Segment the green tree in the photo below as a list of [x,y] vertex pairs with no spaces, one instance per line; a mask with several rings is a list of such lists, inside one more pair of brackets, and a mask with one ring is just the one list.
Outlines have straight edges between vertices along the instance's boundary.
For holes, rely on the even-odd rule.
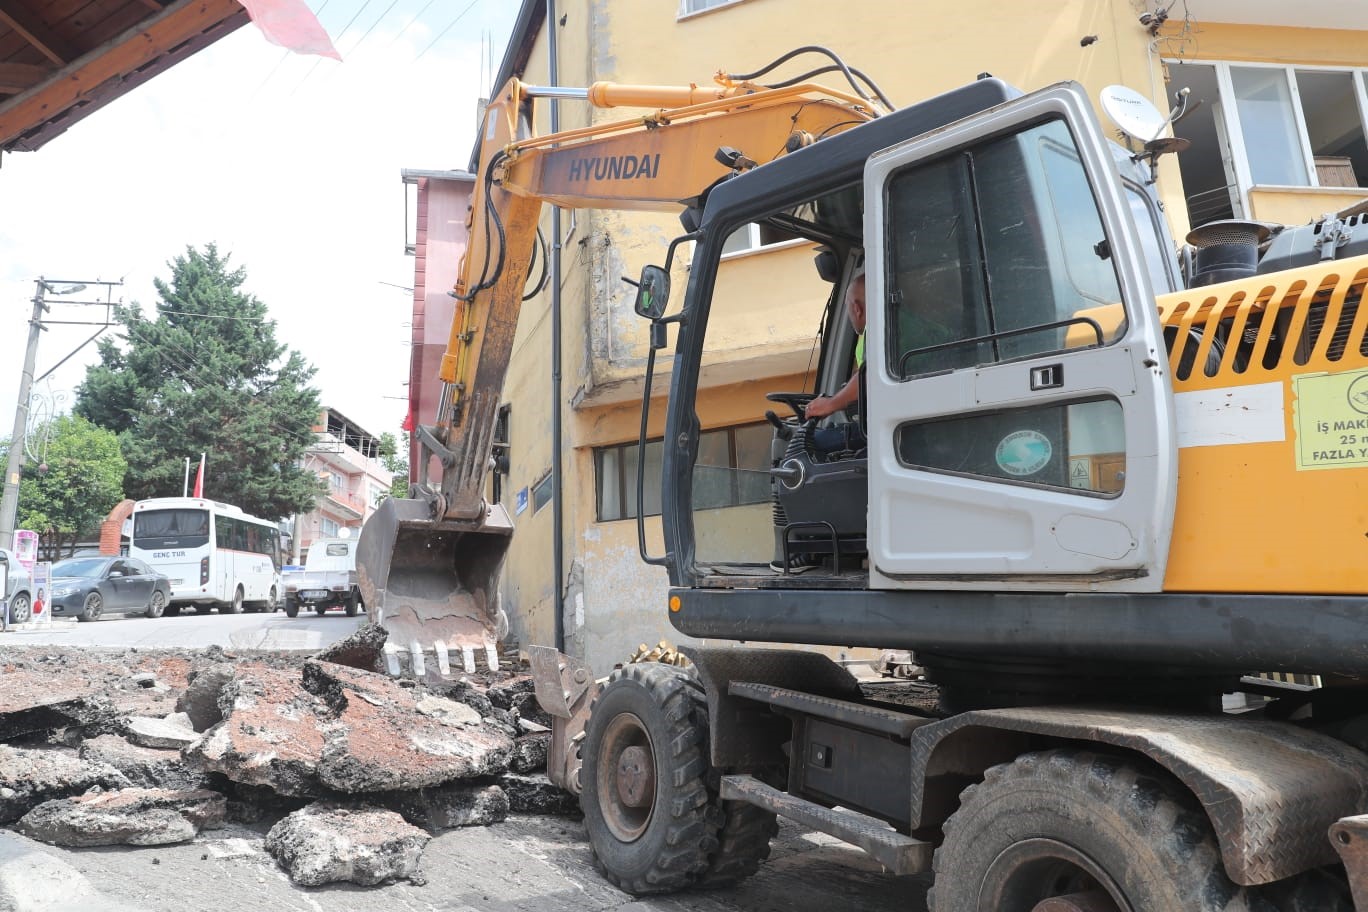
[[383,432],[378,440],[379,457],[381,462],[392,475],[390,490],[386,496],[401,498],[408,497],[409,479],[409,461],[408,457],[410,449],[409,434],[405,431],[400,442],[392,432]]
[[[64,415],[33,431],[30,441],[47,440],[41,463],[28,462],[21,478],[19,494],[18,527],[40,532],[40,545],[44,559],[55,559],[70,555],[82,536],[98,530],[100,523],[123,497],[122,484],[127,468],[117,436],[112,432],[98,427],[78,416]],[[0,462],[7,458],[8,444],[0,442]]]
[[169,263],[171,281],[155,281],[160,300],[153,315],[144,316],[138,303],[115,311],[126,338],[100,343],[100,363],[91,367],[78,392],[77,413],[118,434],[129,465],[123,488],[132,499],[182,494],[185,458],[207,453],[204,494],[269,520],[312,509],[323,488],[318,478],[300,468],[302,454],[316,440],[312,428],[320,411],[319,392],[308,384],[315,371],[300,354],[275,340],[275,324],[262,301],[242,291],[246,269],[232,267],[211,243],[201,251],[191,246]]

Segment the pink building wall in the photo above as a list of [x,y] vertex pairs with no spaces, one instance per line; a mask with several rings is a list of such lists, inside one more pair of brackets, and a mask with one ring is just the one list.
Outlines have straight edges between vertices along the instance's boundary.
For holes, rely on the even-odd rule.
[[[456,301],[447,293],[454,287],[468,239],[466,223],[475,177],[465,172],[406,172],[406,176],[417,175],[414,292],[408,416],[404,426],[411,430],[435,420],[441,389],[438,373],[441,359],[445,352]],[[410,482],[419,481],[419,447],[416,437],[410,436]],[[433,458],[428,465],[428,480],[440,480],[440,466]]]

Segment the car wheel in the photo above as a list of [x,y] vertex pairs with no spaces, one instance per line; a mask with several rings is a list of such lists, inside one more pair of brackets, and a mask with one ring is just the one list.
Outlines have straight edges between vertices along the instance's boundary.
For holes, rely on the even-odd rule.
[[287,598],[285,601],[284,610],[288,618],[296,618],[299,612],[299,605],[297,601],[292,599]]
[[83,621],[93,621],[98,619],[103,613],[103,599],[99,592],[93,591],[87,595],[81,611],[78,615],[78,620]]
[[357,615],[360,598],[359,593],[355,590],[352,591],[345,600],[345,612],[348,617],[353,617]]
[[328,609],[327,603],[319,603],[315,609],[317,614],[321,617],[325,615]]
[[274,585],[270,590],[267,604],[264,609],[272,613],[280,609],[278,591]]
[[166,609],[166,596],[160,589],[154,589],[146,609],[146,617],[154,619],[161,617]]
[[31,603],[29,595],[25,593],[18,593],[11,599],[10,608],[10,623],[24,623],[31,619]]
[[239,585],[235,590],[232,601],[225,606],[222,610],[232,614],[241,614],[244,609],[244,589]]

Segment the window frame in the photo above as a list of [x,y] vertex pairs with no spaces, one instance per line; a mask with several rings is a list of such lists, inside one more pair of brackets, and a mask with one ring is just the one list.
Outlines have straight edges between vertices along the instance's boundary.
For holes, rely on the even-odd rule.
[[692,6],[699,0],[679,0],[676,20],[683,20],[706,14],[744,2],[746,0],[701,0],[705,5],[696,8]]
[[[637,450],[637,440],[593,448],[595,483],[595,521],[600,523],[637,520],[639,505],[627,510],[629,495],[634,498],[636,491],[636,471],[627,476],[625,455],[628,450]],[[770,427],[767,421],[755,421],[700,430],[700,436],[725,431],[728,456],[727,470],[732,473],[728,503],[695,509],[723,509],[766,502],[769,495],[763,500],[742,500],[740,490],[738,455],[737,431],[760,427]],[[618,454],[617,476],[618,480],[618,516],[605,517],[602,510],[603,494],[604,460],[611,453]],[[654,437],[646,439],[646,447],[662,446],[661,455],[663,463],[663,437]],[[644,513],[646,517],[662,515],[660,508]]]
[[[1348,73],[1352,79],[1363,138],[1368,144],[1368,67],[1290,64],[1261,61],[1238,61],[1198,58],[1161,58],[1161,64],[1169,71],[1168,86],[1180,81],[1173,76],[1185,65],[1209,66],[1214,70],[1219,94],[1220,129],[1229,148],[1218,151],[1223,155],[1228,155],[1235,172],[1235,218],[1246,218],[1251,209],[1249,192],[1256,187],[1266,187],[1300,189],[1321,187],[1316,168],[1306,117],[1297,80],[1297,71],[1328,73]],[[1281,70],[1287,83],[1307,183],[1303,185],[1261,184],[1254,182],[1251,165],[1237,108],[1232,68]]]

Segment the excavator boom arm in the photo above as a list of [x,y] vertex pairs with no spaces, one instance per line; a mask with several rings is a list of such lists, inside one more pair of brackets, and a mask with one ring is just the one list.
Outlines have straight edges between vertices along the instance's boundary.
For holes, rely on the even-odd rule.
[[[678,107],[659,107],[643,116],[537,137],[526,136],[535,92],[515,80],[506,85],[486,111],[477,184],[472,200],[469,241],[455,293],[458,302],[439,376],[444,385],[435,427],[423,437],[443,461],[442,509],[445,519],[477,519],[484,511],[483,495],[493,432],[543,202],[569,208],[678,211],[694,202],[708,187],[734,170],[757,165],[877,116],[862,99],[806,83],[773,90],[738,84],[714,89],[594,85],[583,96],[599,105],[673,103]],[[724,163],[720,148],[741,153]]]

